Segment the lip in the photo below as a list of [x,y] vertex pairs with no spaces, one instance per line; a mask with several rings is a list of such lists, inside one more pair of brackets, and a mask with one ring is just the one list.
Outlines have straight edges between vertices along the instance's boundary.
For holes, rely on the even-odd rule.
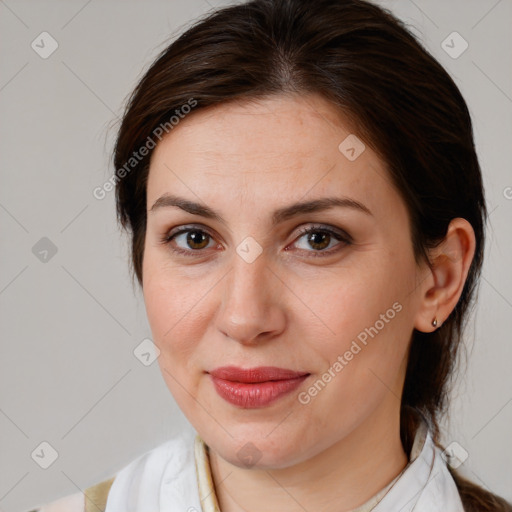
[[257,408],[264,407],[295,390],[310,374],[306,372],[299,372],[292,370],[269,366],[244,369],[234,366],[223,366],[209,372],[217,392],[225,401],[242,408]]

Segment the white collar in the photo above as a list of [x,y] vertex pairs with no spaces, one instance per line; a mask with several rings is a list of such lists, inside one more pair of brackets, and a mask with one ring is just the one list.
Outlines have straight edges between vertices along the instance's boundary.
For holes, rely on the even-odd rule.
[[[220,512],[211,475],[207,447],[195,431],[191,430],[178,437],[173,438],[134,460],[117,474],[108,497],[106,512],[162,512],[172,510],[181,510],[189,512]],[[409,463],[398,477],[362,506],[351,512],[439,512],[464,512],[458,491],[442,457],[440,449],[435,445],[425,423],[421,422],[416,433]]]

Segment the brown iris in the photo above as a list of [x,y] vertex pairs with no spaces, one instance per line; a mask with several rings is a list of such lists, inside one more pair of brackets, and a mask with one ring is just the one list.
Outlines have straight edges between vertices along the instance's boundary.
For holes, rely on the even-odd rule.
[[314,249],[323,249],[329,245],[330,239],[331,236],[327,233],[317,232],[315,233],[310,233],[308,236],[308,241]]
[[195,249],[202,249],[208,245],[209,234],[197,230],[195,231],[190,231],[188,232],[186,241],[190,248]]

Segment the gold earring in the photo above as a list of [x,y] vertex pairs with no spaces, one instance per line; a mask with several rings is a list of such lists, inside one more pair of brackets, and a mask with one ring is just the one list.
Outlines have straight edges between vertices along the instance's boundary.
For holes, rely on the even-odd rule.
[[438,323],[437,319],[435,316],[434,319],[432,321],[432,325],[433,327],[437,327]]

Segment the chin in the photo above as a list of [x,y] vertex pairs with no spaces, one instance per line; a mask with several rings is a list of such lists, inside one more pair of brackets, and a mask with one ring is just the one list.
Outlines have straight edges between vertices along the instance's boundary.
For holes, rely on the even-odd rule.
[[271,452],[265,449],[261,450],[249,441],[237,450],[230,450],[227,454],[219,453],[219,455],[230,463],[242,469],[265,470],[270,470],[286,468],[294,464],[293,458],[295,454],[284,452],[281,450]]
[[216,438],[209,442],[203,438],[208,445],[221,457],[229,463],[241,468],[268,470],[285,468],[293,465],[308,457],[301,450],[301,443],[296,441],[290,436],[275,437],[268,436],[269,429],[265,427],[265,433],[261,433],[252,428],[250,432],[239,433],[232,438],[227,435],[223,435],[222,439]]

